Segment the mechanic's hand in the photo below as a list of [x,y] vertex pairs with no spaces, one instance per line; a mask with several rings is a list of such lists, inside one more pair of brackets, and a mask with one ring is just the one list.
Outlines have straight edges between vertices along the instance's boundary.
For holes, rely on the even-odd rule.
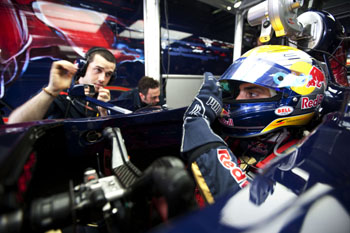
[[103,101],[103,102],[107,102],[110,101],[110,91],[107,89],[103,88],[99,88],[98,95],[97,99]]
[[72,63],[68,61],[62,60],[58,61],[53,62],[51,67],[50,74],[50,78],[49,83],[47,89],[52,93],[57,96],[61,91],[70,87],[72,80],[73,77],[77,70],[77,66]]
[[[103,88],[99,88],[99,91],[97,99],[101,101],[106,102],[110,101],[110,91],[107,89]],[[108,113],[107,109],[106,109],[102,107],[98,106],[98,110],[99,110],[101,116],[107,116],[108,114]]]
[[202,117],[207,118],[212,123],[218,115],[219,116],[222,110],[222,92],[221,87],[217,79],[210,73],[204,73],[204,78],[203,83],[197,95],[192,103],[186,111],[185,117],[195,116],[196,117]]

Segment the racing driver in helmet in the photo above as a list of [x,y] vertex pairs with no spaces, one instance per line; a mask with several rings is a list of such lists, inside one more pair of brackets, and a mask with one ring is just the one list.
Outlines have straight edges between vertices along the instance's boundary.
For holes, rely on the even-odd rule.
[[[267,45],[254,48],[235,61],[225,72],[218,81],[211,73],[205,73],[203,83],[198,93],[184,114],[183,133],[181,151],[194,177],[199,191],[205,202],[210,204],[223,195],[232,194],[248,184],[250,179],[249,172],[264,167],[264,164],[277,156],[284,156],[297,145],[301,138],[317,123],[318,113],[327,85],[324,70],[319,62],[303,51],[288,46],[272,45]],[[212,127],[219,124],[221,127]]]

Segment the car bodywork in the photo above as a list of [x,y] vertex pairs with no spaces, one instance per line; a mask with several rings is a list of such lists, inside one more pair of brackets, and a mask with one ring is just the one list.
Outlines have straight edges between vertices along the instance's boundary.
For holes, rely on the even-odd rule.
[[344,108],[326,115],[320,125],[306,137],[296,151],[282,157],[276,158],[261,171],[248,186],[231,196],[223,197],[214,204],[198,212],[190,214],[180,220],[176,220],[170,226],[153,232],[312,232],[348,232],[350,225],[350,199],[348,194],[350,190],[349,182],[350,178],[350,172],[347,165],[350,161],[349,153],[346,149],[347,142],[350,135],[349,126],[349,100],[346,96],[343,103]]
[[[350,132],[349,105],[350,101],[349,88],[331,84],[333,90],[337,89],[336,95],[326,94],[323,120],[302,142],[294,152],[270,161],[255,177],[249,185],[234,195],[223,197],[214,204],[172,220],[171,227],[156,228],[155,232],[190,232],[194,231],[211,232],[288,232],[292,230],[298,232],[307,232],[315,229],[325,232],[336,227],[339,232],[346,232],[350,223],[350,200],[348,195],[350,174],[348,167],[349,157],[346,148]],[[9,125],[0,128],[1,154],[1,187],[3,191],[1,195],[2,210],[11,210],[22,207],[34,199],[65,191],[70,180],[77,184],[83,181],[81,176],[87,167],[95,168],[101,176],[113,175],[109,160],[108,141],[103,133],[104,129],[110,127],[120,127],[131,162],[144,171],[155,159],[169,155],[180,157],[180,151],[183,115],[186,108],[170,109],[128,114],[117,114],[103,118],[47,120]],[[332,107],[327,111],[328,103],[332,103]]]

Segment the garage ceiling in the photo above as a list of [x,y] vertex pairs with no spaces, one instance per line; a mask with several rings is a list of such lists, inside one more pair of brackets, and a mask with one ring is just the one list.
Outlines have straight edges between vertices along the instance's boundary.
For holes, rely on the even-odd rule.
[[[346,29],[347,34],[350,34],[350,0],[304,0],[304,6],[299,12],[301,13],[308,9],[306,8],[311,8],[328,11],[330,13],[341,22]],[[237,10],[233,8],[234,3],[241,0],[197,0],[213,7],[215,12],[216,9],[216,13],[219,10],[226,12],[228,14],[235,14]],[[239,9],[246,9],[259,3],[264,0],[242,0],[242,3]],[[231,6],[231,10],[228,10],[227,6]]]
[[[165,13],[166,11],[169,28],[185,32],[196,34],[210,38],[232,43],[234,42],[235,26],[235,15],[237,10],[232,7],[237,0],[170,0],[166,1],[161,1],[162,20],[165,18]],[[348,36],[350,33],[350,0],[304,0],[304,7],[297,12],[303,13],[310,6],[314,9],[322,9],[327,11],[336,17],[344,26]],[[243,50],[247,50],[256,46],[256,39],[260,33],[260,26],[252,27],[245,21],[244,27]],[[264,0],[243,0],[239,10],[246,9],[263,1]],[[231,10],[228,10],[227,6],[231,6]]]

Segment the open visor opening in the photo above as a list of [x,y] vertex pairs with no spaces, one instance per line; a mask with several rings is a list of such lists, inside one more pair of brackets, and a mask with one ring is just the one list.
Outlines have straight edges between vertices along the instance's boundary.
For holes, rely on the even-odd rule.
[[241,81],[255,84],[267,87],[273,89],[277,91],[281,91],[281,88],[289,87],[304,86],[308,81],[309,77],[305,75],[301,74],[300,75],[278,64],[271,61],[265,60],[261,58],[249,57],[244,57],[236,60],[225,72],[220,79],[220,81],[225,80],[230,80]]
[[282,96],[282,92],[280,91],[276,91],[270,88],[269,88],[271,96],[272,97],[266,98],[247,99],[245,100],[236,100],[236,99],[240,92],[240,87],[239,89],[240,84],[245,83],[246,82],[231,80],[220,80],[220,84],[222,88],[222,95],[223,103],[243,103],[264,102],[268,102],[280,100]]

